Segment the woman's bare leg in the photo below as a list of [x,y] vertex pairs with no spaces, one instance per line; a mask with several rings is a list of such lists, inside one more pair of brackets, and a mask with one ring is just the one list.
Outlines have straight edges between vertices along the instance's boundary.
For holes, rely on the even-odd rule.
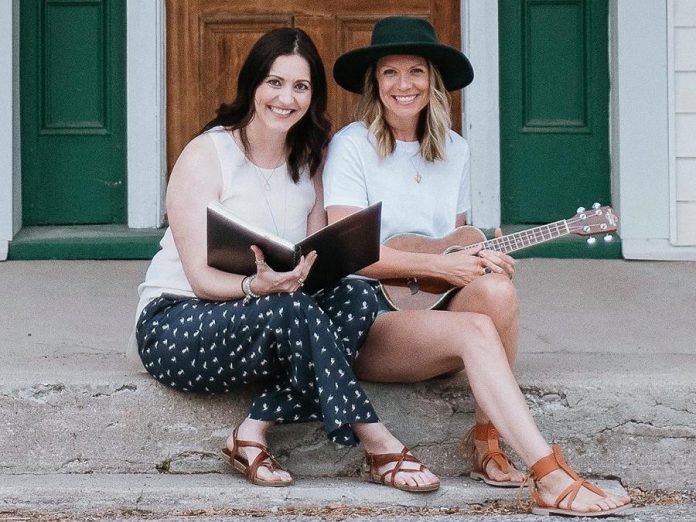
[[[518,348],[519,320],[519,304],[516,290],[510,279],[506,275],[496,274],[489,274],[474,281],[456,293],[448,304],[447,310],[458,312],[472,312],[484,314],[491,318],[502,343],[510,368],[514,370]],[[486,472],[493,480],[518,482],[524,479],[523,473],[511,466],[508,473],[504,473],[492,458],[486,466]],[[476,451],[475,457],[480,464],[488,447],[488,443],[474,440],[474,444]],[[484,424],[490,420],[476,402],[475,407],[475,423]]]
[[[355,365],[356,375],[362,379],[379,382],[418,382],[455,370],[464,365],[474,397],[504,438],[529,466],[552,451],[538,429],[512,373],[503,345],[491,318],[486,315],[469,312],[428,311],[407,311],[382,314],[375,321]],[[628,503],[628,498],[611,496],[601,498],[583,487],[573,504],[573,509],[608,509]],[[543,499],[552,503],[560,492],[574,481],[562,471],[554,471],[539,481],[538,486]]]

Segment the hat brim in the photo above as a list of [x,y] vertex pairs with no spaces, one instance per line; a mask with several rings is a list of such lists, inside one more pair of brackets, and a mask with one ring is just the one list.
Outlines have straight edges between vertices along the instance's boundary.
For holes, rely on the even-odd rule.
[[442,77],[446,90],[451,91],[460,89],[470,84],[474,76],[473,69],[467,57],[458,50],[452,47],[437,43],[396,43],[394,44],[384,44],[355,49],[340,56],[336,61],[333,68],[333,75],[335,80],[340,86],[349,91],[360,94],[363,89],[364,77],[368,68],[382,57],[390,55],[412,55],[421,56],[427,59],[437,67]]

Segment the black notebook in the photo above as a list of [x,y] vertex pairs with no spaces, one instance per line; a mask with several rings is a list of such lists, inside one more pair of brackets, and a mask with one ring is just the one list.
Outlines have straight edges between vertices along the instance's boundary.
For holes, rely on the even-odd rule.
[[248,275],[256,272],[255,257],[249,246],[256,245],[264,252],[265,260],[271,268],[277,271],[290,271],[296,266],[301,256],[315,250],[318,256],[304,285],[306,291],[313,293],[379,260],[381,220],[381,201],[321,229],[295,244],[248,223],[232,213],[217,201],[207,206],[207,253],[209,266],[228,272]]

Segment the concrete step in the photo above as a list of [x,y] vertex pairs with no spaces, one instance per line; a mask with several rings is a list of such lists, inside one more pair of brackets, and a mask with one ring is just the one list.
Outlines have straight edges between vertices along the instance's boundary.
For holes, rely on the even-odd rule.
[[[405,513],[409,511],[424,516],[470,511],[486,502],[507,506],[509,510],[523,513],[529,508],[525,505],[529,497],[527,490],[492,488],[465,478],[444,479],[439,490],[431,493],[412,494],[370,483],[364,480],[327,478],[299,479],[293,486],[286,488],[265,488],[251,485],[239,475],[218,474],[178,475],[156,474],[138,474],[78,475],[53,474],[49,475],[19,475],[3,481],[0,487],[0,520],[4,513],[32,515],[43,513],[82,514],[86,516],[117,512],[151,516],[167,514],[222,511],[229,519],[249,512],[279,516],[288,512],[329,511],[359,512],[385,510],[392,513]],[[618,481],[600,481],[599,486],[612,493],[623,494],[625,490]]]
[[[104,356],[46,360],[44,364],[51,367],[52,379],[29,379],[25,372],[17,372],[0,384],[0,411],[3,427],[0,437],[2,473],[200,473],[227,471],[219,451],[232,426],[245,415],[252,391],[209,397],[182,394],[160,385],[146,375],[127,374],[122,356]],[[695,460],[693,398],[696,393],[694,356],[669,356],[655,362],[648,357],[602,356],[603,366],[590,365],[597,355],[585,354],[554,355],[522,354],[518,370],[520,384],[546,438],[562,443],[568,458],[581,472],[600,477],[620,477],[625,483],[648,488],[693,489],[696,485],[691,463]],[[457,377],[413,385],[365,385],[385,423],[436,472],[445,476],[458,476],[468,471],[468,464],[456,454],[460,438],[472,422],[473,402],[464,377]],[[285,465],[299,476],[355,476],[362,465],[361,450],[337,449],[327,441],[319,423],[280,426],[274,430],[269,443]],[[31,370],[43,374],[37,361]]]
[[[135,305],[134,290],[147,265],[139,262],[9,262],[0,264],[0,284],[9,306],[0,318],[2,364],[0,372],[0,481],[24,474],[122,474],[163,472],[173,474],[229,472],[219,452],[231,427],[246,414],[252,391],[248,390],[232,395],[204,397],[182,394],[159,385],[146,375],[130,372],[123,354]],[[527,259],[520,261],[515,279],[523,299],[520,355],[516,375],[546,439],[561,443],[569,460],[582,474],[602,478],[620,478],[624,484],[650,489],[696,490],[696,479],[690,463],[696,460],[694,401],[696,394],[696,356],[693,345],[693,285],[683,283],[696,277],[696,263],[628,263],[621,261],[568,261]],[[447,478],[466,474],[469,465],[455,454],[460,438],[472,423],[473,402],[464,376],[411,385],[365,385],[384,422],[436,472]],[[283,425],[273,431],[269,444],[296,477],[356,477],[363,461],[360,450],[337,449],[328,443],[319,424]],[[660,280],[660,286],[649,288],[646,282]]]

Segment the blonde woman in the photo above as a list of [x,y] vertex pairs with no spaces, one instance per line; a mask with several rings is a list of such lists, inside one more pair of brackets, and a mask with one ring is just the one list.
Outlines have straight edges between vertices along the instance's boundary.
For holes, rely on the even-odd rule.
[[[414,382],[465,369],[476,401],[472,477],[496,486],[521,486],[524,478],[499,447],[499,432],[531,469],[535,482],[533,493],[536,514],[605,515],[624,509],[630,503],[628,497],[609,495],[579,477],[564,461],[557,446],[552,449],[538,430],[513,375],[518,335],[518,300],[512,280],[515,262],[512,258],[499,252],[477,249],[445,255],[404,251],[382,246],[380,260],[360,273],[372,279],[437,279],[459,289],[440,310],[395,311],[383,299],[382,310],[369,333],[355,367],[358,378],[379,382]],[[325,204],[330,223],[374,202],[382,201],[382,239],[407,232],[440,238],[465,223],[469,194],[469,149],[465,140],[450,129],[448,91],[460,89],[473,81],[473,69],[462,52],[439,43],[431,25],[423,19],[390,16],[375,24],[371,45],[341,55],[334,66],[334,78],[344,89],[361,94],[357,121],[340,130],[332,140],[324,173]]]

